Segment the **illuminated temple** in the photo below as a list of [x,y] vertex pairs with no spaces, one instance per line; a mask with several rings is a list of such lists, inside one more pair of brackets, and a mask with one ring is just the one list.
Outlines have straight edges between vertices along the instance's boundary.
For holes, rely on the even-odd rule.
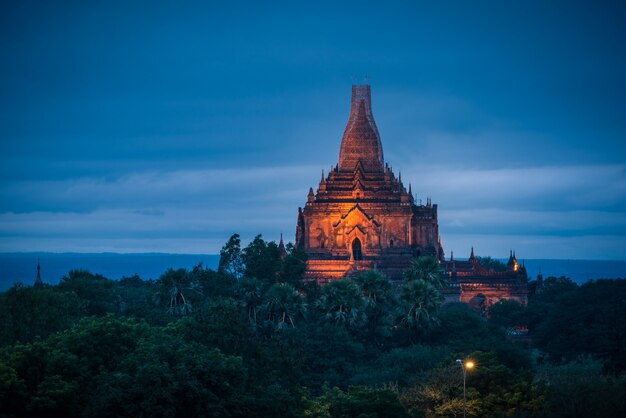
[[426,204],[417,204],[411,189],[404,186],[400,175],[396,176],[384,159],[381,139],[372,114],[370,85],[352,86],[351,110],[341,142],[338,162],[326,176],[323,171],[317,190],[310,188],[305,206],[297,210],[296,247],[303,249],[308,255],[306,278],[323,283],[349,276],[359,270],[376,269],[394,281],[401,280],[403,272],[415,257],[426,255],[435,257],[444,267],[449,278],[449,287],[444,292],[447,300],[460,300],[467,303],[488,305],[501,298],[513,298],[525,303],[527,278],[525,269],[520,267],[512,253],[506,272],[498,272],[481,267],[472,253],[467,261],[446,260],[439,235],[437,205],[426,199]]

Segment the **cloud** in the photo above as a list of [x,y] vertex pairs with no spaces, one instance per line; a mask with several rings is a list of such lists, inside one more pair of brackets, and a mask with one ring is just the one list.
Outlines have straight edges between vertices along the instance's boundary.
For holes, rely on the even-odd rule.
[[626,207],[626,165],[545,166],[496,169],[468,169],[451,167],[443,165],[416,165],[403,170],[403,179],[413,179],[413,190],[419,195],[432,196],[435,202],[448,209],[505,208],[510,209],[523,208],[527,210],[554,211],[592,210],[623,211]]
[[14,182],[0,186],[0,192],[3,197],[2,210],[6,212],[17,212],[30,211],[34,208],[50,211],[89,211],[108,208],[132,208],[136,210],[151,210],[156,205],[160,208],[197,207],[209,205],[218,206],[256,203],[260,204],[280,198],[295,197],[300,193],[304,194],[313,183],[318,180],[320,168],[308,166],[286,166],[288,167],[198,170],[150,171],[132,173],[114,178],[98,177],[88,177],[63,180]]
[[[288,240],[293,234],[297,207],[304,205],[308,186],[318,183],[319,166],[283,166],[234,169],[151,171],[137,172],[115,178],[89,177],[69,180],[20,182],[2,186],[1,192],[5,209],[0,215],[0,249],[49,250],[41,245],[56,241],[59,252],[72,250],[77,241],[84,239],[83,251],[112,250],[117,239],[120,248],[136,250],[190,252],[216,252],[233,232],[241,233],[245,241],[260,232],[268,239],[276,239],[282,231]],[[619,165],[597,166],[536,167],[487,170],[463,169],[441,165],[418,166],[404,171],[405,185],[410,179],[419,197],[431,196],[439,206],[439,224],[445,247],[466,238],[465,248],[486,237],[502,237],[497,246],[497,238],[487,240],[490,250],[499,251],[505,237],[533,237],[534,242],[540,239],[579,241],[581,237],[602,235],[612,242],[626,238],[626,184],[624,167]],[[40,209],[31,211],[33,197]],[[515,246],[520,242],[510,242],[504,246]]]

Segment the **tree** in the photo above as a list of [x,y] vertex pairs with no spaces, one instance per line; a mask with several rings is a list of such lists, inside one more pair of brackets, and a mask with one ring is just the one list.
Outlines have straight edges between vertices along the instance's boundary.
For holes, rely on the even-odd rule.
[[144,319],[152,324],[166,324],[171,318],[167,316],[159,304],[160,301],[155,301],[155,292],[157,292],[155,281],[151,280],[142,280],[138,275],[121,278],[119,282],[117,292],[121,300],[120,313],[125,315]]
[[443,346],[425,345],[416,344],[405,347],[395,348],[387,352],[383,352],[370,363],[359,362],[348,383],[355,385],[362,385],[370,387],[380,387],[384,385],[397,385],[402,388],[409,386],[422,377],[423,373],[438,366],[443,361],[448,359],[450,355],[449,349]]
[[354,330],[362,325],[365,321],[365,315],[364,310],[365,304],[365,300],[361,294],[360,287],[352,280],[346,279],[331,282],[322,289],[321,295],[316,304],[316,306],[321,313],[323,320],[336,326],[345,327]]
[[[246,370],[241,358],[228,356],[215,349],[192,342],[185,342],[167,328],[153,327],[133,319],[106,317],[85,319],[68,331],[51,336],[47,340],[18,346],[9,351],[0,351],[0,399],[3,415],[16,416],[251,416],[254,399],[248,398],[248,390],[256,390],[254,382],[248,386]],[[9,398],[20,402],[5,402]]]
[[190,294],[197,296],[202,294],[198,288],[197,283],[191,281],[189,273],[184,269],[179,269],[175,270],[170,268],[158,279],[156,286],[158,290],[157,293],[163,305],[167,306],[167,312],[173,316],[185,316],[191,314],[192,310],[192,304]]
[[73,292],[60,291],[53,287],[46,286],[42,288],[26,287],[19,283],[14,285],[4,293],[0,295],[0,346],[13,344],[19,342],[23,343],[32,341],[37,337],[45,338],[50,334],[71,327],[84,313],[86,304]]
[[258,310],[262,303],[262,298],[264,286],[262,282],[255,278],[246,277],[240,281],[238,290],[239,298],[243,306],[245,306],[249,319],[253,324],[257,325],[257,316]]
[[507,270],[507,265],[500,260],[494,259],[489,256],[482,257],[478,255],[476,258],[479,264],[485,268],[494,270],[498,272],[503,272]]
[[430,332],[431,341],[434,343],[449,346],[452,350],[467,352],[473,350],[488,350],[494,343],[494,338],[498,339],[504,336],[499,334],[494,335],[493,331],[488,328],[486,320],[470,308],[467,304],[458,302],[444,304],[439,310],[438,315],[439,325]]
[[514,370],[502,363],[495,352],[490,351],[480,352],[470,353],[468,357],[474,361],[475,366],[468,375],[467,382],[468,387],[477,392],[478,410],[477,415],[481,417],[524,416],[536,416],[542,408],[543,398],[543,392],[534,382],[532,371],[526,369]]
[[621,280],[601,280],[586,283],[575,289],[557,296],[548,312],[548,316],[534,328],[533,340],[537,346],[547,352],[550,358],[555,361],[572,360],[583,354],[592,355],[606,362],[607,369],[617,372],[626,371],[626,323],[623,319],[626,315],[626,280]]
[[395,300],[391,283],[382,273],[372,270],[357,273],[352,279],[358,285],[365,300],[365,313],[367,324],[367,337],[372,342],[380,342],[381,339],[389,336],[392,323],[392,318],[391,313],[395,304]]
[[488,323],[494,326],[503,328],[508,331],[510,331],[514,328],[520,326],[526,326],[524,315],[525,311],[524,307],[517,301],[510,299],[504,299],[506,300],[501,300],[491,305],[488,309]]
[[536,329],[546,318],[550,317],[552,308],[554,309],[555,300],[565,294],[573,291],[578,288],[577,284],[567,277],[562,276],[558,278],[552,276],[545,279],[542,287],[539,293],[529,294],[528,303],[525,314],[525,320],[528,325],[530,334],[533,334]]
[[218,269],[219,273],[230,275],[235,280],[239,280],[245,272],[245,266],[241,249],[241,242],[239,234],[235,233],[229,238],[228,242],[224,245],[220,251],[220,257]]
[[423,256],[412,260],[410,267],[404,273],[405,281],[422,280],[438,288],[442,288],[445,284],[444,279],[444,271],[438,260],[430,256]]
[[303,297],[290,284],[284,283],[277,283],[269,288],[263,297],[265,301],[263,308],[267,316],[267,320],[274,324],[276,330],[281,330],[288,326],[294,327],[297,320],[305,317],[307,308]]
[[326,389],[325,394],[313,401],[305,412],[305,416],[312,416],[322,418],[342,418],[347,417],[370,418],[407,418],[410,416],[400,402],[396,393],[389,389],[374,389],[362,387],[351,387],[345,392],[336,387],[332,389]]
[[261,235],[257,235],[243,251],[243,258],[246,268],[245,273],[246,277],[254,277],[268,284],[272,284],[277,282],[279,278],[281,267],[281,254],[276,242],[265,242]]
[[424,280],[419,279],[408,281],[402,286],[400,300],[400,304],[398,311],[400,324],[414,330],[425,330],[438,323],[436,315],[443,300],[443,297],[432,284]]
[[288,283],[301,290],[304,287],[302,281],[303,276],[306,269],[307,253],[301,249],[297,249],[289,242],[286,247],[287,254],[282,263],[280,274],[280,282]]
[[79,296],[85,303],[86,315],[104,315],[108,313],[117,313],[121,311],[122,307],[122,302],[118,290],[118,283],[99,274],[93,274],[85,270],[70,270],[67,275],[62,278],[57,287],[58,290],[65,292],[73,292]]
[[603,362],[585,356],[577,358],[571,362],[553,365],[548,363],[539,368],[537,375],[537,380],[546,390],[546,401],[542,408],[540,416],[553,418],[566,417],[622,417],[626,411],[626,377],[613,378],[602,376]]
[[193,267],[193,268],[189,273],[191,283],[194,283],[203,295],[208,298],[233,297],[235,293],[235,288],[237,281],[233,275],[214,271],[205,267],[201,263]]
[[[473,417],[536,416],[541,409],[543,398],[543,394],[539,387],[533,383],[532,373],[511,370],[499,362],[496,355],[490,352],[475,352],[467,355],[475,363],[475,367],[466,374],[467,394],[467,416]],[[401,398],[402,402],[415,412],[426,411],[426,417],[458,417],[463,415],[463,372],[459,365],[454,363],[455,354],[448,362],[427,371],[417,380],[415,385],[402,393]]]
[[[430,418],[441,417],[462,417],[464,408],[463,397],[462,377],[460,375],[460,368],[454,364],[447,364],[428,370],[421,374],[419,380],[413,385],[401,392],[400,400],[410,412]],[[476,392],[470,387],[467,393],[467,401],[465,406],[469,417],[477,416],[478,407],[476,397]]]

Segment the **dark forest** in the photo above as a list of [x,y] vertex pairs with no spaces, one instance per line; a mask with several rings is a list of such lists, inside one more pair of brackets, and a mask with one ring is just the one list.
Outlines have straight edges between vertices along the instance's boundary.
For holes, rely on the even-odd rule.
[[[17,284],[0,295],[0,417],[99,416],[329,417],[461,417],[465,407],[468,417],[618,417],[626,415],[626,280],[596,280],[579,286],[564,276],[545,278],[542,292],[530,295],[527,307],[505,299],[480,312],[460,303],[443,304],[439,290],[446,282],[436,262],[425,257],[414,260],[402,283],[393,283],[377,271],[367,271],[322,286],[302,280],[306,255],[289,245],[284,257],[276,244],[258,237],[243,249],[236,233],[222,248],[217,272],[199,265],[191,269],[168,270],[157,280],[143,280],[137,276],[113,280],[82,270],[69,271],[57,286],[34,287]],[[466,403],[463,399],[463,368],[456,359],[476,364],[466,375]]]

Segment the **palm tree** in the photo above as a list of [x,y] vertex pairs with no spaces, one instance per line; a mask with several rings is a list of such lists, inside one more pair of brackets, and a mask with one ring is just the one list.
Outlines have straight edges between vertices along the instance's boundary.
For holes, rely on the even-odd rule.
[[403,325],[413,329],[428,328],[438,322],[436,315],[440,305],[443,300],[442,296],[433,285],[423,280],[413,280],[405,283],[402,287],[400,299],[401,303],[398,310],[400,322]]
[[240,280],[239,294],[241,302],[247,309],[249,320],[255,324],[257,323],[257,315],[258,309],[262,302],[263,285],[261,281],[255,278],[247,278],[247,277]]
[[373,270],[359,272],[352,279],[360,288],[363,296],[366,302],[366,306],[379,306],[389,303],[393,297],[392,286],[388,279],[380,272]]
[[410,267],[404,273],[405,281],[422,280],[438,288],[442,288],[445,284],[444,279],[444,271],[438,260],[430,256],[423,256],[412,260]]
[[187,270],[183,269],[174,270],[170,268],[160,277],[156,284],[157,290],[156,296],[163,302],[168,304],[167,312],[172,315],[177,316],[186,316],[191,314],[192,310],[192,304],[189,298],[182,292],[195,293],[201,296],[202,292],[198,288],[197,283],[191,280]]
[[391,316],[392,308],[395,303],[393,288],[389,280],[384,275],[377,271],[373,270],[360,272],[353,277],[354,282],[360,287],[361,293],[365,300],[365,312],[369,337],[374,341],[381,337],[389,336],[391,330],[392,320]]
[[294,287],[286,283],[277,283],[268,289],[264,297],[265,301],[263,308],[267,315],[267,320],[276,323],[276,330],[282,330],[289,324],[295,328],[295,321],[298,317],[305,318],[307,307],[303,297],[296,291]]
[[321,295],[316,304],[317,308],[321,311],[323,319],[337,326],[350,327],[355,327],[362,324],[365,320],[365,316],[364,312],[365,302],[358,285],[353,281],[349,279],[345,279],[332,282],[324,287]]

